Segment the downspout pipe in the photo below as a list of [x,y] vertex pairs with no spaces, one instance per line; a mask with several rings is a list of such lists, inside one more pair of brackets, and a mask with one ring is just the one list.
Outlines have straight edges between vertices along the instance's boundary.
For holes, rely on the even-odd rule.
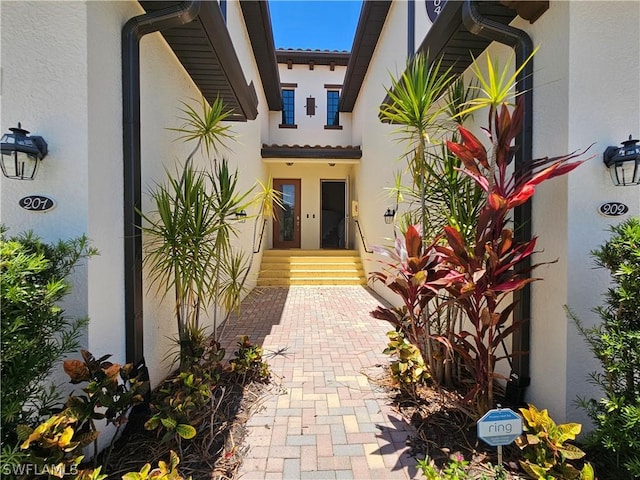
[[147,34],[164,30],[191,22],[199,15],[201,0],[195,0],[177,4],[162,10],[133,17],[128,20],[122,30],[122,74],[123,128],[124,240],[124,273],[126,360],[139,368],[147,369],[144,365],[143,316],[142,238],[140,230],[141,218],[138,212],[141,208],[141,171],[140,58],[140,39]]
[[[514,300],[518,303],[512,317],[514,321],[526,321],[513,335],[513,351],[522,352],[513,359],[511,380],[507,386],[507,399],[515,404],[523,404],[525,389],[530,383],[530,331],[531,299],[530,288],[528,284],[525,288],[514,294]],[[462,9],[462,20],[464,25],[472,34],[507,45],[515,50],[516,62],[516,69],[520,67],[533,52],[533,42],[525,31],[482,16],[478,11],[473,0],[465,0]],[[516,139],[515,170],[532,161],[533,87],[533,59],[529,61],[517,77],[516,91],[523,96],[524,112],[522,131]],[[532,206],[530,198],[525,204],[514,209],[514,238],[518,241],[529,241],[532,236]],[[528,258],[518,269],[526,270],[531,264]]]

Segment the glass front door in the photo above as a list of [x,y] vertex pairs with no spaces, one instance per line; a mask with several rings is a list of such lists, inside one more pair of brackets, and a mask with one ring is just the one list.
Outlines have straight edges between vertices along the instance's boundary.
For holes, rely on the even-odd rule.
[[273,184],[274,188],[281,193],[282,208],[274,207],[273,236],[273,248],[277,249],[296,248],[300,248],[301,244],[300,238],[300,193],[301,179],[274,179]]

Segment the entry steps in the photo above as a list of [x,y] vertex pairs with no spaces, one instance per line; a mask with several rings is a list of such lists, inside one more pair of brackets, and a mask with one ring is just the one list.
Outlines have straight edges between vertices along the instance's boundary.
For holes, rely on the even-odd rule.
[[266,250],[263,255],[261,270],[257,282],[257,286],[323,285],[366,285],[366,280],[361,260],[357,250],[334,249],[310,250],[291,249],[289,250]]

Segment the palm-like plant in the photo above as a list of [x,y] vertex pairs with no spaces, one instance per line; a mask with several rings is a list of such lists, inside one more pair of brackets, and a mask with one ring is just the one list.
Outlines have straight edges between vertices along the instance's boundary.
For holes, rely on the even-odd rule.
[[214,341],[216,337],[217,314],[219,305],[229,310],[236,307],[241,297],[247,264],[242,254],[231,249],[232,239],[237,233],[235,225],[236,212],[245,209],[250,203],[247,199],[251,191],[239,194],[237,172],[231,173],[227,161],[218,162],[214,160],[212,171],[196,169],[193,159],[198,150],[203,149],[207,155],[232,136],[228,125],[221,124],[229,115],[218,98],[210,107],[203,98],[201,113],[185,103],[182,110],[184,125],[176,130],[183,141],[196,140],[197,144],[175,176],[167,171],[167,179],[165,183],[155,185],[150,194],[156,209],[148,215],[140,212],[145,224],[142,229],[147,238],[144,264],[149,269],[150,285],[155,285],[158,293],[163,297],[172,292],[174,296],[174,309],[177,323],[180,366],[181,370],[187,369],[204,351],[202,343],[204,338],[200,324],[202,311],[214,304]]
[[446,130],[443,118],[447,110],[447,106],[443,99],[452,80],[451,67],[442,70],[441,62],[430,62],[427,56],[419,53],[408,61],[407,68],[399,79],[391,78],[391,87],[387,89],[387,95],[390,101],[381,106],[381,118],[391,123],[399,126],[395,132],[399,140],[407,143],[408,168],[411,174],[414,186],[420,191],[421,219],[424,243],[426,244],[427,209],[426,204],[428,177],[428,158],[427,151],[431,137]]

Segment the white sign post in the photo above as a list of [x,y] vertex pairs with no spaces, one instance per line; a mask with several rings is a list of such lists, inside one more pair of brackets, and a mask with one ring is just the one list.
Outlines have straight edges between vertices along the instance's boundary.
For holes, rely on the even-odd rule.
[[477,434],[480,439],[492,446],[498,446],[498,464],[502,465],[502,446],[512,443],[516,438],[522,434],[522,419],[517,413],[510,409],[506,408],[499,408],[488,411],[477,423]]

